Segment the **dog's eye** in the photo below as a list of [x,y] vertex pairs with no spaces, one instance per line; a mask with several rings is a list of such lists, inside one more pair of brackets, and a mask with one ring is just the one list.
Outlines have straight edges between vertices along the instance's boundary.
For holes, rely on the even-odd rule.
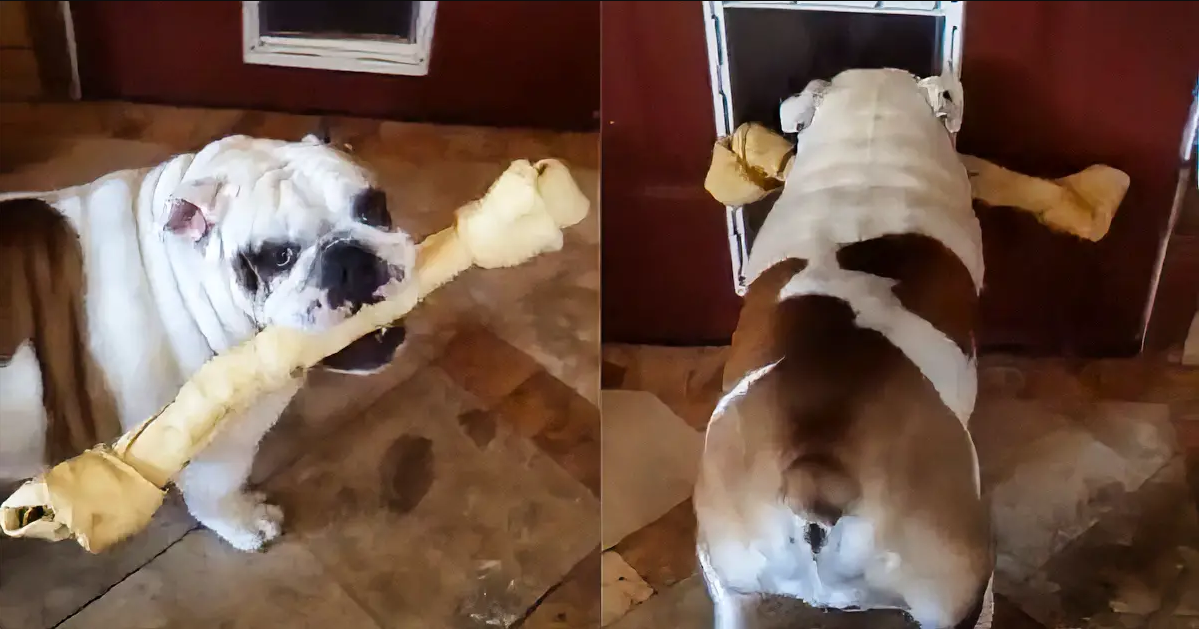
[[369,188],[358,195],[354,200],[353,209],[355,218],[362,223],[388,232],[392,227],[392,220],[388,210],[386,194],[379,188]]
[[275,249],[272,256],[272,261],[275,266],[280,269],[285,269],[291,266],[295,261],[296,253],[293,247],[286,246]]

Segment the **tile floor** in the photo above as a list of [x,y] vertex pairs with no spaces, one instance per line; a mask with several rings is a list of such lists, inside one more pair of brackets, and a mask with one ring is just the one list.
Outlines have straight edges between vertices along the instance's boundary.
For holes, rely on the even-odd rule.
[[[991,356],[982,359],[980,403],[972,424],[999,535],[999,566],[996,629],[1199,629],[1199,370],[1150,359],[1101,361],[1033,360]],[[604,509],[602,619],[605,626],[622,629],[710,627],[711,607],[694,562],[694,521],[689,486],[679,480],[692,476],[702,444],[702,430],[719,395],[725,348],[679,348],[606,345],[602,367]],[[772,600],[761,612],[761,628],[904,629],[910,626],[900,614],[830,614]]]
[[[372,629],[594,626],[598,619],[599,418],[598,409],[598,215],[594,212],[584,223],[568,230],[565,249],[514,269],[470,272],[433,295],[408,319],[408,348],[388,371],[366,378],[317,373],[263,445],[253,477],[287,512],[286,535],[263,555],[238,554],[197,526],[175,500],[162,509],[147,532],[103,555],[91,556],[69,543],[53,544],[7,539],[0,541],[0,627],[7,629],[346,627]],[[84,182],[118,168],[146,166],[232,132],[296,140],[318,126],[315,117],[258,112],[186,109],[112,103],[0,105],[0,191],[49,189]],[[567,161],[594,204],[598,187],[598,137],[594,135],[420,125],[329,117],[333,140],[347,144],[376,171],[389,196],[396,223],[419,239],[449,224],[454,208],[482,194],[513,158],[559,157]]]

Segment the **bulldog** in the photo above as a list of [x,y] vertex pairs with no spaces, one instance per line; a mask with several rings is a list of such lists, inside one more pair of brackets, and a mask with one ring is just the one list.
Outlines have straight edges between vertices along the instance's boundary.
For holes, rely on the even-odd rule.
[[[385,195],[366,168],[315,135],[297,143],[232,135],[148,169],[118,171],[85,185],[52,192],[0,195],[0,430],[0,478],[22,479],[132,428],[172,400],[186,380],[213,355],[245,341],[269,324],[320,332],[368,305],[400,292],[415,264],[415,246],[408,234],[392,225]],[[258,445],[302,384],[300,380],[270,395],[235,419],[174,479],[192,516],[239,550],[258,550],[281,533],[282,512],[245,486]],[[323,363],[327,369],[368,374],[389,364],[405,338],[402,324],[357,341]]]
[[791,596],[819,608],[849,610],[891,608],[905,611],[924,629],[990,627],[994,557],[988,508],[980,496],[979,467],[968,425],[977,387],[973,333],[976,306],[983,279],[981,232],[972,208],[970,183],[952,142],[961,117],[961,89],[951,76],[921,80],[898,70],[852,70],[813,84],[781,106],[783,130],[798,132],[797,148],[781,193],[754,242],[746,271],[750,281],[724,373],[725,393],[709,421],[694,498],[698,556],[720,629],[752,627],[756,600],[761,595]]

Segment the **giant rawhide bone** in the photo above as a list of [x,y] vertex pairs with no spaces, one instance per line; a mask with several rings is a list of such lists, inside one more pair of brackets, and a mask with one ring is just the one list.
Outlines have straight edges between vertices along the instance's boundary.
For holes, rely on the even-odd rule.
[[1018,208],[1032,214],[1043,224],[1053,230],[1070,234],[1094,242],[1103,238],[1110,227],[1112,220],[1130,185],[1130,178],[1126,173],[1106,165],[1093,165],[1075,174],[1052,180],[1024,175],[1002,167],[983,159],[963,154],[961,158],[970,177],[974,198],[990,206]]
[[99,552],[143,529],[161,505],[168,482],[214,437],[225,419],[253,404],[262,395],[290,383],[307,369],[361,337],[402,318],[424,297],[470,267],[497,268],[518,265],[541,253],[559,250],[563,243],[562,229],[583,220],[590,205],[564,165],[553,159],[534,164],[521,160],[512,163],[481,199],[457,210],[455,225],[425,239],[419,246],[415,274],[398,296],[367,307],[327,332],[312,334],[284,327],[269,327],[245,343],[211,359],[185,384],[173,402],[110,445],[99,445],[25,483],[0,506],[0,527],[6,535],[56,541],[73,538],[89,552]]
[[[1130,185],[1128,174],[1106,165],[1093,165],[1076,174],[1052,180],[1020,174],[978,157],[960,154],[970,178],[973,198],[989,206],[1014,208],[1031,214],[1049,229],[1096,242],[1106,235],[1112,220]],[[713,157],[704,186],[715,199],[726,205],[741,206],[764,198],[783,183],[795,148],[780,135],[756,123],[744,123],[729,137],[719,139],[713,150]]]

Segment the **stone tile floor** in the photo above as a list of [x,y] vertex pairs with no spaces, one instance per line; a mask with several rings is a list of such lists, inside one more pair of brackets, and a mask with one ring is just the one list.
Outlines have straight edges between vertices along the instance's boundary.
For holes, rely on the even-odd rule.
[[[981,395],[972,425],[999,534],[996,629],[1199,629],[1199,370],[1152,359],[1084,361],[987,357],[980,362]],[[602,369],[604,512],[602,619],[604,626],[623,629],[711,627],[711,607],[694,560],[694,519],[688,486],[678,480],[692,476],[703,440],[685,436],[686,430],[700,436],[719,394],[725,348],[681,348],[604,345]],[[901,629],[910,627],[903,615],[826,614],[787,602],[771,601],[760,613],[761,628]]]
[[[598,623],[599,469],[598,212],[567,232],[565,249],[513,269],[470,272],[432,296],[408,319],[408,347],[391,368],[368,378],[317,373],[264,443],[252,477],[287,513],[285,537],[262,555],[239,554],[197,527],[175,499],[162,509],[147,532],[103,555],[90,556],[72,544],[0,539],[0,627],[6,629],[346,627],[361,628],[587,627]],[[0,191],[51,189],[81,183],[120,168],[146,166],[233,132],[295,140],[318,127],[315,117],[259,112],[187,109],[113,103],[0,105]],[[388,193],[395,222],[419,239],[449,224],[454,208],[481,195],[513,158],[562,157],[594,202],[598,188],[598,136],[409,124],[329,117],[331,135],[374,168]]]

